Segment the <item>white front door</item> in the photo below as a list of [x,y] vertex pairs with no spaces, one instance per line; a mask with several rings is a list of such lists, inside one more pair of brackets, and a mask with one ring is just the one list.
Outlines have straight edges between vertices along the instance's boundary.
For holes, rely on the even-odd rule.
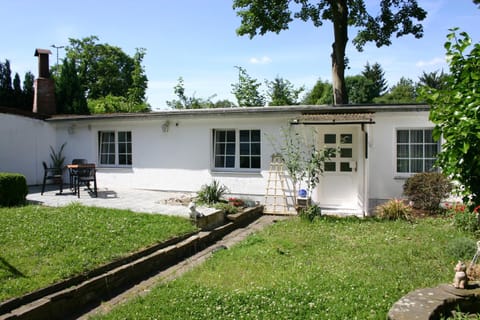
[[320,128],[318,140],[321,148],[331,148],[335,151],[333,156],[324,163],[324,172],[316,189],[317,193],[317,197],[316,201],[323,207],[342,208],[356,209],[361,207],[360,199],[361,197],[362,183],[358,173],[364,171],[358,166],[362,164],[359,160],[359,150],[362,144],[359,126],[324,126]]

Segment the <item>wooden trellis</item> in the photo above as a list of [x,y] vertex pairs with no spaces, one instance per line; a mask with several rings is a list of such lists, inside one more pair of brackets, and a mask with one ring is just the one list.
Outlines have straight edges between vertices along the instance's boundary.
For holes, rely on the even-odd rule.
[[289,209],[286,192],[286,188],[288,188],[285,175],[285,170],[283,161],[280,156],[274,156],[270,165],[267,185],[265,195],[264,214],[291,214],[288,209]]

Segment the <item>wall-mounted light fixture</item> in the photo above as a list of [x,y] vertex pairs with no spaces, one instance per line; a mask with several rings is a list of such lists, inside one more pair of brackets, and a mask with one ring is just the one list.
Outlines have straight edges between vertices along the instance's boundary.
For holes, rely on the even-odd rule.
[[171,121],[167,120],[162,124],[161,129],[162,127],[162,132],[168,132],[170,124],[170,122]]

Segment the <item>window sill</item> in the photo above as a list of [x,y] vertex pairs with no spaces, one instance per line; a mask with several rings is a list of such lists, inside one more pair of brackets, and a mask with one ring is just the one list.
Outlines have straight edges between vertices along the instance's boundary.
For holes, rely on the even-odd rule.
[[212,175],[229,175],[244,176],[248,176],[261,175],[261,169],[244,170],[234,169],[211,169],[210,171]]

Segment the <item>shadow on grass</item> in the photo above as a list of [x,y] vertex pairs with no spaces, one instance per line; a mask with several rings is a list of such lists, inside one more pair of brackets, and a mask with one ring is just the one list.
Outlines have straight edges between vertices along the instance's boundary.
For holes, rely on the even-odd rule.
[[13,275],[13,276],[18,277],[25,278],[26,276],[20,271],[9,263],[2,257],[0,257],[0,269],[3,269],[7,271]]

